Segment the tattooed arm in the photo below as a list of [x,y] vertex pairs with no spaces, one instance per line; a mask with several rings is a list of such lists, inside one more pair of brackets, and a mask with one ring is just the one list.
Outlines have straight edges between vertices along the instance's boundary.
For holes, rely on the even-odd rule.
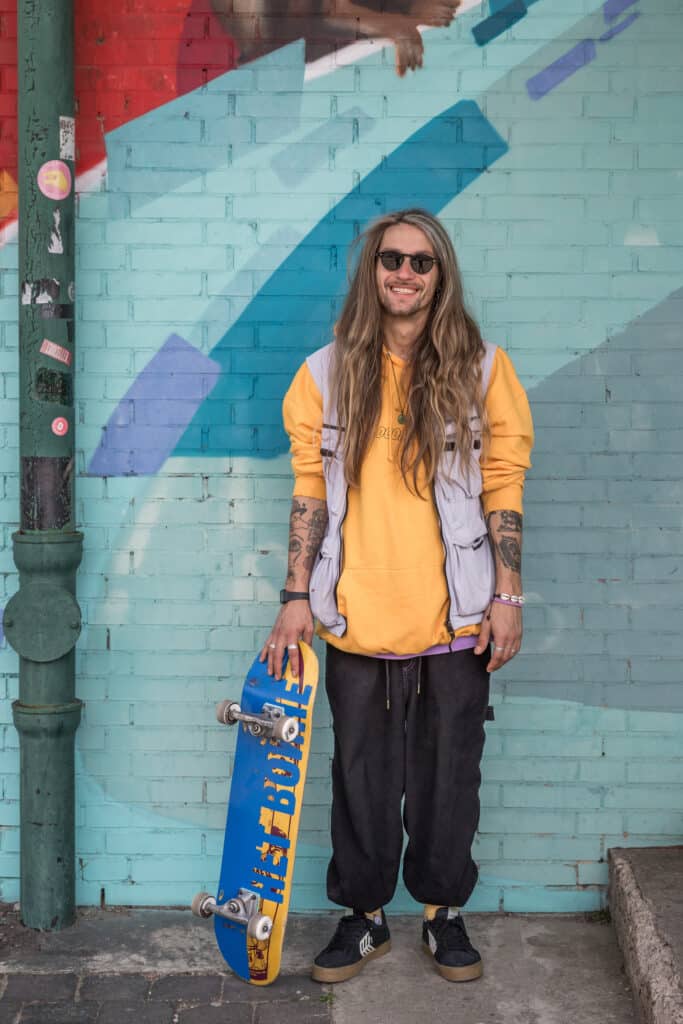
[[[290,591],[307,592],[314,563],[326,529],[328,517],[326,500],[294,496],[290,516],[288,567],[285,588]],[[275,674],[276,678],[281,678],[283,657],[288,645],[296,643],[301,639],[310,644],[313,636],[313,619],[308,600],[295,600],[282,605],[272,630],[265,643],[260,656],[261,661],[268,660],[268,671]],[[299,651],[293,649],[289,652],[294,674],[298,676],[299,668]]]
[[522,594],[521,570],[521,556],[523,523],[522,516],[517,511],[493,511],[487,518],[487,524],[495,558],[496,568],[496,592]]
[[[522,594],[521,559],[523,522],[521,514],[515,511],[505,510],[491,512],[487,517],[488,530],[495,561],[496,582],[495,593]],[[483,620],[479,639],[475,653],[481,653],[490,640],[494,644],[488,671],[495,671],[512,658],[520,649],[522,637],[522,606],[506,605],[494,601],[487,611]]]

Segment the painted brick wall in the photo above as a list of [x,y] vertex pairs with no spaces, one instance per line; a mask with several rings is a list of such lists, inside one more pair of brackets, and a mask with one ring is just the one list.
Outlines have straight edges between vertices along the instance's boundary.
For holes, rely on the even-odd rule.
[[[343,285],[347,244],[371,215],[411,202],[441,214],[456,243],[473,309],[489,338],[508,349],[530,393],[538,443],[526,499],[525,652],[494,679],[495,722],[488,724],[478,854],[482,878],[470,906],[485,910],[582,910],[604,904],[608,846],[680,842],[683,830],[683,689],[680,682],[683,545],[681,530],[683,239],[683,72],[680,61],[683,15],[678,0],[537,0],[509,29],[510,8],[468,5],[449,28],[424,33],[424,67],[402,78],[395,74],[393,47],[364,42],[331,58],[297,41],[235,68],[206,5],[180,0],[152,5],[164,16],[164,33],[138,0],[127,5],[127,27],[82,14],[78,32],[81,191],[78,226],[78,514],[86,539],[78,590],[86,624],[78,649],[79,693],[87,705],[77,736],[78,902],[118,904],[183,904],[217,878],[234,737],[214,722],[213,703],[238,694],[245,669],[273,620],[285,565],[291,476],[279,418],[282,394],[303,356],[327,338]],[[13,222],[13,3],[0,0],[0,217],[4,217],[0,263],[0,605],[17,589],[10,539],[17,520],[17,255]],[[296,874],[295,908],[325,908],[332,739],[328,707],[320,693]],[[0,646],[0,900],[18,898],[18,753],[10,706],[17,689],[17,657]],[[401,889],[394,906],[413,906]]]

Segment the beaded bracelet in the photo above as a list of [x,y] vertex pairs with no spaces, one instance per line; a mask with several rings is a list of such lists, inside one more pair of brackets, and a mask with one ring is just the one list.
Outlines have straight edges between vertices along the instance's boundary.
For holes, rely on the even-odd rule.
[[498,603],[517,605],[521,606],[525,603],[525,599],[524,595],[516,595],[504,593],[495,593],[493,596],[493,600]]

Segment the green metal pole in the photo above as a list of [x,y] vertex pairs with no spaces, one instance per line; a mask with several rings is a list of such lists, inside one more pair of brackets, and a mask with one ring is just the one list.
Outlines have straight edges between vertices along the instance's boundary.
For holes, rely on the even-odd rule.
[[81,559],[82,535],[75,530],[74,487],[74,175],[73,0],[18,0],[19,143],[19,241],[20,457],[21,525],[13,540],[20,587],[5,609],[4,626],[9,642],[19,654],[19,699],[13,704],[14,722],[19,733],[21,754],[21,916],[25,925],[40,929],[59,929],[72,923],[75,915],[74,740],[82,705],[75,697],[75,646],[80,630],[80,612],[75,595],[76,572]]

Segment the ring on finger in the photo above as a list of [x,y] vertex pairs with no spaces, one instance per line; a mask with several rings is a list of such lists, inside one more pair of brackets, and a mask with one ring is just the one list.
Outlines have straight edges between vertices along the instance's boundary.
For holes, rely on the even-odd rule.
[[268,646],[270,649],[274,649],[276,648],[276,644],[272,643],[269,643]]
[[506,649],[502,646],[500,646],[494,645],[494,650],[504,650]]
[[294,643],[287,645],[287,649],[290,650],[297,650],[298,648],[298,644]]

